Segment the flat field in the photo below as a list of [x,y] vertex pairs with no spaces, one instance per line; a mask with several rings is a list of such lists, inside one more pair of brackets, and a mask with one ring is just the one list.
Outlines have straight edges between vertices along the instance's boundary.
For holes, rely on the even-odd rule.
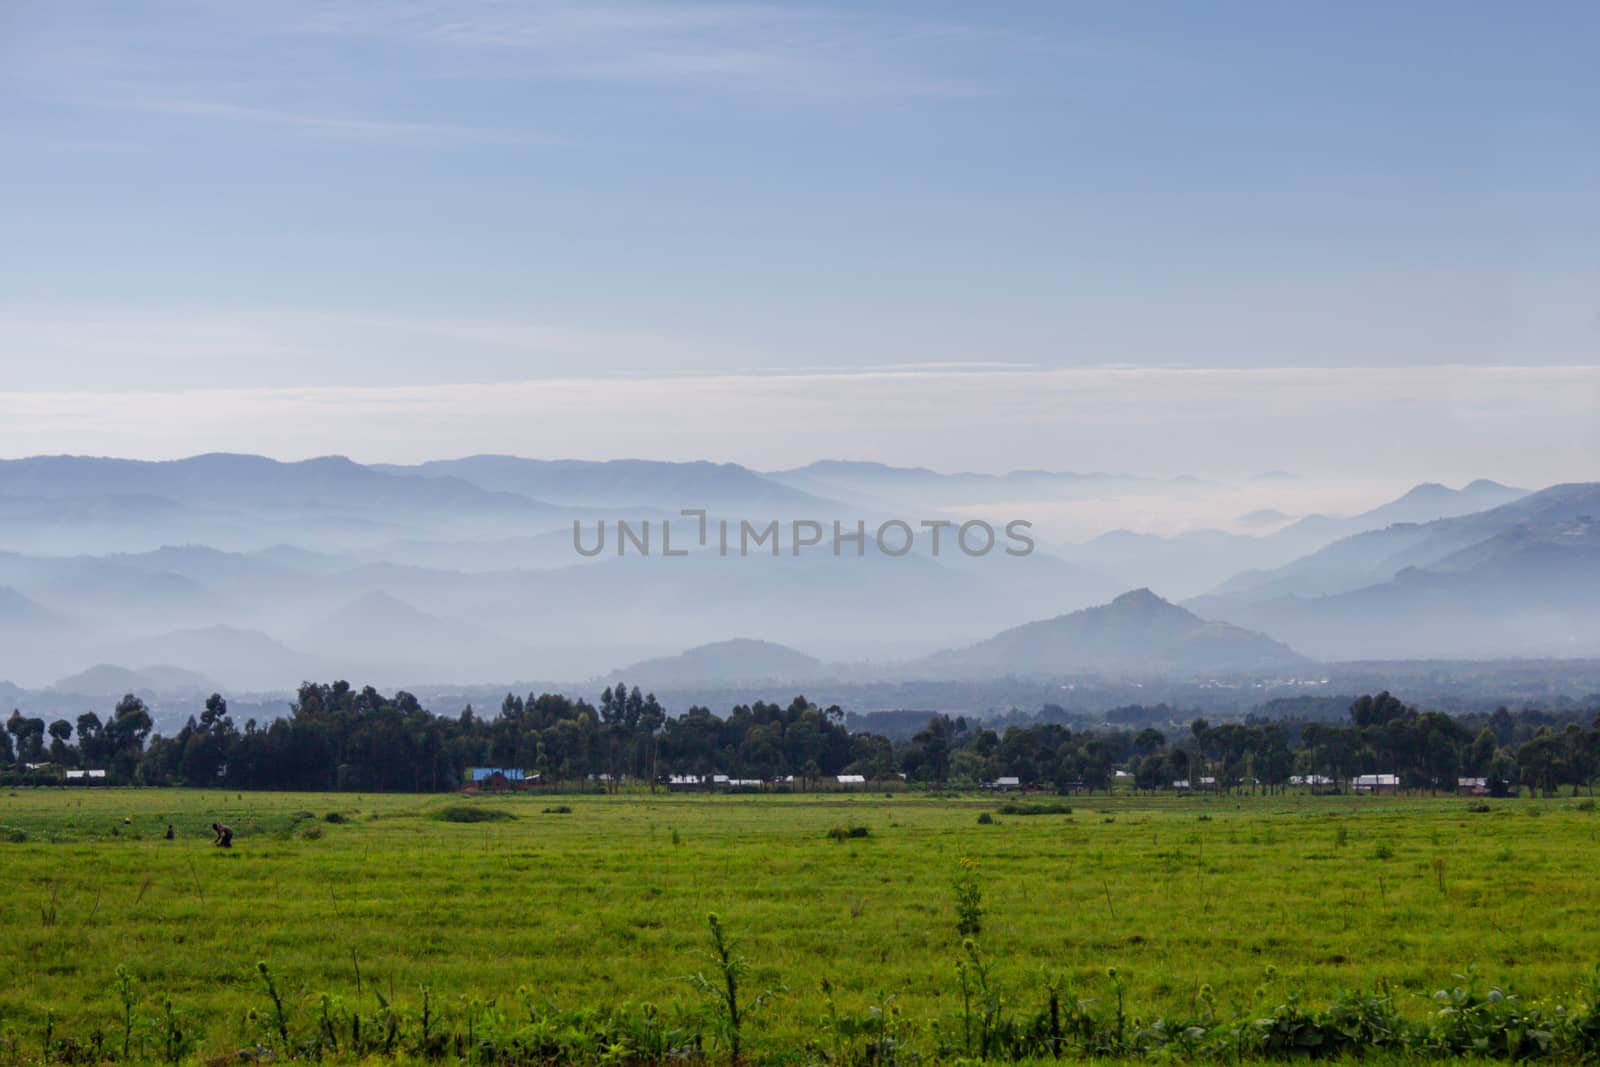
[[[324,991],[352,1004],[373,1003],[372,988],[411,1004],[425,985],[445,1015],[471,1000],[524,997],[563,1008],[647,1000],[669,1009],[702,1001],[684,977],[706,967],[707,912],[718,913],[754,966],[745,988],[786,990],[747,1023],[751,1049],[799,1047],[817,1032],[827,980],[841,1009],[893,1002],[915,1027],[959,1011],[954,965],[962,950],[952,888],[965,856],[975,862],[983,898],[982,951],[1017,1004],[1034,1004],[1047,972],[1071,981],[1077,997],[1110,998],[1107,968],[1117,968],[1132,1012],[1191,1012],[1202,984],[1214,991],[1219,1015],[1243,1015],[1296,989],[1310,1002],[1386,979],[1404,1011],[1428,1011],[1427,996],[1467,967],[1531,996],[1575,997],[1600,961],[1600,813],[1581,799],[1489,801],[1485,812],[1456,797],[1027,798],[1031,802],[1072,804],[1071,814],[1001,815],[1002,798],[912,795],[435,797],[337,794],[246,794],[167,790],[20,790],[0,796],[0,1029],[30,1040],[48,1024],[60,1032],[119,1031],[118,964],[127,966],[143,1004],[171,997],[207,1053],[227,1053],[250,1041],[268,1004],[256,963],[266,961],[293,1011],[308,1013]],[[460,805],[508,814],[503,821],[459,823],[438,816]],[[207,825],[216,818],[237,829],[232,850],[213,848]],[[835,840],[829,830],[863,826],[867,835]]]

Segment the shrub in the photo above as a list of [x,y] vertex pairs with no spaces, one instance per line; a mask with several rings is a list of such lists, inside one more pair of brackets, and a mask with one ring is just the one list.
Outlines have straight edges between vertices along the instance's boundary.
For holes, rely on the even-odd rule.
[[20,828],[8,826],[0,826],[0,840],[9,843],[18,844],[26,842],[28,838],[28,834],[26,830]]
[[977,820],[978,824],[983,825],[989,825],[994,823],[993,816],[987,812],[983,812],[978,815]]
[[347,817],[338,811],[331,812],[324,816],[324,821],[330,824],[343,824],[349,821]]
[[1486,813],[1492,810],[1489,804],[1482,802],[1469,803],[1467,807],[1468,812],[1475,813]]
[[1381,842],[1376,845],[1373,854],[1374,858],[1381,860],[1387,860],[1393,858],[1394,854],[1394,849],[1386,842]]
[[1028,816],[1062,814],[1072,814],[1072,806],[1057,802],[1041,803],[1009,802],[1004,804],[998,809],[1000,814],[1018,816]]
[[836,826],[828,831],[827,836],[836,842],[840,842],[854,838],[865,838],[870,836],[870,829],[864,826],[852,825],[850,826]]
[[439,809],[433,817],[439,820],[456,823],[473,823],[508,820],[515,818],[510,813],[500,809],[480,807],[469,804],[456,804]]
[[957,921],[956,926],[958,934],[964,938],[974,938],[980,934],[983,913],[982,900],[982,890],[979,878],[978,861],[969,857],[961,857],[959,869],[953,883]]
[[563,804],[551,807],[547,807],[543,809],[542,813],[547,814],[570,814],[574,810],[568,805]]

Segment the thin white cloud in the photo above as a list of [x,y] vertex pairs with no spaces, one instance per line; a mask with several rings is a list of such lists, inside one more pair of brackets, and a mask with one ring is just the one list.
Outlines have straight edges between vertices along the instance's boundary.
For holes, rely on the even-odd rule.
[[719,342],[650,329],[452,315],[259,309],[236,313],[195,308],[152,311],[113,307],[55,312],[0,306],[0,387],[45,391],[82,388],[149,390],[288,385],[333,386],[351,383],[405,384],[514,380],[550,375],[575,366],[612,367],[617,374],[648,372],[651,367],[731,362],[735,355]]
[[[986,95],[991,89],[969,73],[950,71],[949,56],[966,57],[1007,43],[996,31],[924,18],[755,3],[680,4],[534,2],[510,5],[479,0],[399,4],[323,4],[273,9],[278,32],[293,37],[327,36],[356,41],[379,41],[430,53],[436,70],[467,77],[560,80],[774,92],[814,97],[945,98]],[[453,61],[464,54],[472,57],[468,66]]]
[[496,122],[450,122],[452,103],[422,89],[445,82],[564,82],[650,90],[673,89],[832,101],[946,99],[989,95],[993,89],[977,71],[1006,68],[994,56],[1017,46],[995,31],[922,17],[753,3],[500,2],[472,0],[377,3],[288,0],[268,5],[200,4],[186,10],[160,9],[122,20],[76,16],[67,7],[29,9],[8,76],[30,98],[100,111],[136,111],[209,124],[235,123],[297,136],[371,144],[450,146],[572,143],[573,135],[556,129],[528,128],[527,113],[491,105]]
[[205,120],[285,127],[333,136],[371,141],[512,144],[561,144],[560,139],[534,136],[528,133],[457,125],[364,118],[245,106],[213,100],[169,98],[135,98],[106,101],[109,106],[132,111]]

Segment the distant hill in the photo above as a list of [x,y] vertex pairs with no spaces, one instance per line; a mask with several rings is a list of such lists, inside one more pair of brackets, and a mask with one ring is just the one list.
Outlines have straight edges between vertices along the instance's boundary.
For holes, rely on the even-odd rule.
[[920,467],[906,468],[865,461],[823,460],[798,468],[768,472],[766,476],[784,485],[816,495],[861,503],[894,504],[941,501],[945,503],[1007,502],[1025,499],[1061,499],[1103,490],[1110,484],[1143,482],[1148,480],[1098,472],[1082,473],[1035,470],[1020,470],[999,474],[966,472],[946,473]]
[[1139,676],[1236,674],[1292,669],[1307,662],[1291,648],[1263,635],[1224,623],[1210,622],[1142,588],[1119,596],[1110,603],[1010,629],[968,648],[938,653],[912,665],[930,676],[1115,674]]
[[1265,508],[1255,510],[1239,516],[1236,521],[1239,525],[1254,529],[1264,529],[1280,527],[1295,520],[1294,516],[1273,508]]
[[215,692],[221,688],[217,683],[197,673],[168,665],[155,665],[134,670],[111,664],[99,664],[84,671],[58,680],[52,687],[61,692],[94,696],[113,697],[132,692],[171,693],[195,694]]
[[1403,522],[1425,522],[1469,514],[1500,506],[1527,496],[1528,490],[1506,486],[1488,479],[1478,479],[1456,490],[1438,483],[1419,484],[1395,500],[1353,517],[1351,521],[1368,528]]
[[[1401,526],[1341,542],[1288,575],[1297,582],[1328,581],[1330,572],[1345,582],[1358,566],[1386,577],[1326,595],[1264,594],[1261,586],[1242,594],[1202,597],[1190,606],[1241,625],[1267,628],[1323,659],[1478,658],[1513,656],[1565,658],[1600,655],[1600,505],[1600,488],[1560,487],[1487,513],[1415,526]],[[1570,519],[1514,522],[1518,517],[1565,515]],[[1284,579],[1268,590],[1290,584]]]
[[749,639],[734,639],[697,646],[677,655],[638,662],[618,672],[614,676],[646,688],[714,683],[788,682],[815,679],[824,674],[822,661],[786,646],[766,641]]
[[0,585],[0,630],[14,630],[18,631],[43,627],[52,628],[63,625],[66,620],[13,588]]
[[321,649],[338,649],[343,660],[372,674],[402,682],[421,680],[464,680],[508,675],[519,661],[514,641],[465,620],[429,613],[387,592],[375,590],[363,594],[321,616],[300,635],[298,644]]
[[211,454],[160,462],[76,456],[44,456],[0,461],[0,519],[4,519],[8,546],[26,551],[58,553],[128,551],[181,541],[231,548],[256,548],[292,539],[302,547],[336,547],[471,525],[495,526],[504,534],[554,528],[569,520],[565,512],[525,495],[488,490],[454,477],[427,478],[390,473],[334,456],[289,463],[252,455]]
[[[1243,572],[1218,587],[1215,595],[1221,600],[1262,600],[1285,596],[1313,596],[1343,593],[1386,581],[1407,567],[1427,567],[1452,553],[1471,546],[1524,523],[1544,524],[1575,520],[1585,515],[1600,515],[1600,483],[1572,483],[1526,494],[1488,509],[1421,522],[1402,521],[1337,540],[1315,552],[1273,569]],[[1425,500],[1438,497],[1426,487],[1420,487],[1378,513],[1415,512],[1417,504],[1389,510],[1420,492]],[[1209,610],[1210,598],[1196,600],[1200,610]],[[1490,496],[1500,495],[1504,487],[1482,490]]]
[[432,461],[411,467],[385,466],[375,468],[389,473],[456,478],[487,490],[516,493],[571,507],[659,509],[674,517],[684,508],[699,508],[753,518],[771,513],[774,518],[806,517],[837,512],[839,504],[795,489],[736,464],[704,462],[538,460],[502,455],[479,455],[453,460]]
[[143,494],[159,499],[207,505],[244,502],[252,506],[319,503],[371,507],[413,506],[425,502],[438,506],[461,505],[538,509],[539,503],[507,494],[497,497],[458,479],[413,479],[358,464],[340,455],[285,463],[249,454],[213,453],[169,461],[147,461],[79,456],[45,456],[0,461],[0,494],[48,499]]
[[278,690],[290,688],[300,680],[322,676],[337,669],[319,656],[296,651],[260,631],[220,624],[131,639],[113,647],[109,659],[137,662],[179,662],[188,670],[213,678],[231,688],[251,690]]
[[1169,537],[1117,530],[1080,544],[1062,547],[1059,554],[1072,561],[1119,578],[1126,584],[1142,584],[1175,599],[1185,599],[1216,590],[1222,582],[1249,582],[1252,574],[1281,568],[1342,538],[1404,522],[1416,522],[1471,513],[1519,499],[1527,492],[1480,479],[1458,490],[1431,483],[1419,485],[1394,500],[1353,516],[1312,515],[1284,524],[1275,521],[1282,514],[1268,510],[1240,518],[1244,525],[1279,526],[1274,532],[1259,536],[1212,530],[1194,531]]

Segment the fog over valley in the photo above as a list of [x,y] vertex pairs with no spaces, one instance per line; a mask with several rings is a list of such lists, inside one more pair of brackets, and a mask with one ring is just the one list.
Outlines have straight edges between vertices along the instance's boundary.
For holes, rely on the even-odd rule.
[[[1487,479],[1415,485],[1383,497],[1272,470],[1234,481],[1065,472],[955,473],[831,459],[773,472],[724,463],[540,461],[495,455],[411,465],[363,465],[336,456],[290,463],[249,455],[213,454],[161,462],[59,456],[0,461],[0,677],[20,693],[99,696],[139,690],[183,700],[213,689],[271,700],[307,679],[336,677],[436,693],[539,684],[581,692],[614,677],[664,692],[838,692],[853,712],[921,697],[938,705],[1002,711],[1008,698],[1070,691],[1088,712],[1139,699],[1138,686],[1168,685],[1195,702],[1231,692],[1231,707],[1319,686],[1348,662],[1600,657],[1600,485],[1510,486]],[[1085,521],[1125,523],[1073,538],[1051,517],[1080,509]],[[1200,500],[1229,513],[1214,526],[1195,526]],[[632,533],[619,556],[619,522]]]

